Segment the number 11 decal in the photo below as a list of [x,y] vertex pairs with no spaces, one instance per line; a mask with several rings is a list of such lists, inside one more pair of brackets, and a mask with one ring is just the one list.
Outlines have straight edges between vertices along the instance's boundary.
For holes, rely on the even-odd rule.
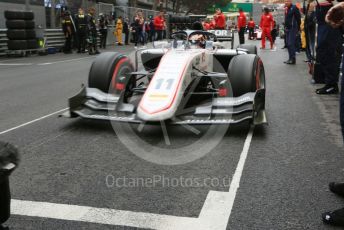
[[172,87],[175,80],[176,79],[157,79],[156,82],[157,80],[156,88],[154,89],[159,90],[163,87],[164,84],[166,84],[166,88],[164,89],[169,90],[171,90]]

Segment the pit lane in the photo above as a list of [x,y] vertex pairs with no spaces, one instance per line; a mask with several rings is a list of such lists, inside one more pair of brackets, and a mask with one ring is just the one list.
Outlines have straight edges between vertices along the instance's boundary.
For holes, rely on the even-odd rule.
[[[11,179],[13,199],[90,207],[191,218],[198,218],[210,191],[229,192],[228,186],[194,188],[170,187],[157,186],[153,187],[114,188],[106,185],[106,178],[110,175],[115,177],[148,178],[154,175],[164,175],[169,178],[189,177],[194,178],[223,178],[227,176],[233,177],[243,150],[249,129],[247,124],[232,128],[214,151],[197,161],[181,166],[159,166],[144,161],[129,152],[119,141],[110,125],[106,123],[62,119],[52,116],[1,135],[1,139],[15,143],[23,150],[22,163]],[[308,85],[304,64],[299,56],[299,64],[294,67],[282,65],[286,54],[280,50],[276,52],[262,51],[261,55],[265,65],[268,85],[267,112],[270,126],[262,128],[256,128],[242,173],[241,180],[227,228],[234,229],[324,229],[319,217],[320,212],[343,204],[328,193],[326,186],[329,178],[341,180],[343,160],[340,155],[341,151],[335,142],[338,137],[326,132],[326,127],[330,120],[322,115],[319,103],[325,103],[312,98],[312,87]],[[44,59],[37,58],[21,59],[25,62],[37,64],[22,66],[0,66],[2,73],[0,79],[7,84],[0,88],[1,102],[1,116],[0,132],[51,113],[66,107],[66,99],[77,91],[82,83],[87,81],[87,74],[92,58],[69,62],[63,57],[48,57]],[[23,215],[14,215],[8,224],[15,229],[102,229],[124,229],[120,226],[96,224],[27,216]],[[38,63],[59,62],[51,65],[38,65]],[[219,229],[214,225],[209,228]]]

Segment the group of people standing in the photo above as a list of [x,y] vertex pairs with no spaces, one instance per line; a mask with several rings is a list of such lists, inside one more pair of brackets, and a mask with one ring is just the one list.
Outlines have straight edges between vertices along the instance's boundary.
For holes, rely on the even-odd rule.
[[[303,9],[299,9],[289,0],[285,0],[286,11],[285,12],[285,19],[286,45],[288,49],[289,59],[285,64],[296,64],[295,56],[296,36],[301,32],[305,32],[306,48],[306,54],[307,60],[304,61],[309,63],[310,72],[313,76],[313,83],[322,83],[325,85],[314,92],[319,95],[339,94],[339,89],[338,85],[340,73],[340,65],[342,75],[340,99],[340,122],[342,129],[343,141],[344,139],[344,82],[343,78],[344,70],[343,41],[344,29],[344,2],[338,1],[337,5],[331,0],[308,0]],[[344,207],[338,210],[322,213],[322,219],[324,223],[344,227]],[[338,195],[344,197],[344,183],[331,182],[329,185],[329,190]],[[301,24],[302,13],[305,14]]]
[[100,14],[100,18],[96,20],[96,11],[94,7],[90,7],[86,15],[82,8],[79,9],[77,14],[73,17],[69,11],[65,11],[63,14],[62,27],[65,38],[64,53],[68,54],[72,53],[73,44],[78,49],[78,53],[84,53],[88,51],[90,55],[98,54],[100,53],[97,46],[97,27],[99,27],[100,36],[101,40],[101,47],[105,49],[106,43],[108,20],[104,15]]
[[133,20],[133,23],[131,23],[130,29],[132,33],[132,42],[135,43],[135,47],[136,47],[140,44],[144,46],[148,41],[151,42],[161,40],[166,38],[166,31],[167,27],[166,24],[165,13],[164,11],[160,11],[154,18],[152,17],[148,19],[145,19],[143,12],[139,10]]
[[121,15],[116,21],[115,29],[114,33],[117,39],[117,43],[119,46],[123,46],[122,35],[123,33],[125,36],[125,45],[129,45],[129,38],[131,32],[131,42],[135,44],[135,48],[139,45],[144,46],[147,42],[151,42],[159,40],[166,38],[166,25],[165,14],[162,10],[156,17],[152,17],[148,19],[145,18],[142,10],[139,10],[134,17],[132,22],[130,25],[128,16],[125,18],[124,23]]

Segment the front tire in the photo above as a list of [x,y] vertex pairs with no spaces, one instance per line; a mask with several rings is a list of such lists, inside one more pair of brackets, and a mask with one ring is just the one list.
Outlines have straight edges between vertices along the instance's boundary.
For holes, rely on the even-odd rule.
[[110,92],[110,89],[114,88],[119,76],[133,71],[132,64],[126,56],[116,52],[107,52],[101,54],[96,58],[91,67],[89,74],[88,84],[90,88],[96,88],[106,93]]
[[230,80],[232,87],[234,98],[250,92],[255,92],[260,89],[265,89],[265,76],[264,67],[262,62],[259,56],[252,54],[241,54],[243,55],[238,55],[232,58],[228,68],[228,76]]

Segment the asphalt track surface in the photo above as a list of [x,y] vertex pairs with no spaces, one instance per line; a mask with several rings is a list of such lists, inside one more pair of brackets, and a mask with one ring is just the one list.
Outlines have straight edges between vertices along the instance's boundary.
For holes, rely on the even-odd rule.
[[[277,48],[277,51],[259,51],[266,69],[268,126],[250,128],[247,123],[231,127],[218,145],[207,155],[191,163],[174,166],[164,166],[145,161],[132,153],[122,144],[110,124],[76,119],[59,118],[60,111],[66,108],[68,97],[73,96],[87,80],[88,70],[94,58],[87,55],[67,55],[59,54],[47,56],[0,60],[0,140],[14,143],[20,148],[22,155],[20,166],[11,177],[13,209],[14,214],[7,224],[13,229],[147,229],[156,227],[163,229],[336,229],[322,224],[320,217],[322,212],[344,207],[343,200],[330,193],[327,186],[329,181],[343,181],[344,169],[343,149],[338,120],[338,96],[314,96],[315,86],[310,85],[303,54],[299,54],[296,67],[282,64],[287,57],[286,51]],[[165,186],[159,183],[154,186],[109,186],[108,178],[151,178],[155,176],[163,176],[168,179],[179,178],[215,179],[228,182],[217,185],[195,186]],[[186,144],[194,138],[180,130],[174,130],[176,142]],[[153,143],[160,143],[162,134],[157,130],[148,132]],[[88,216],[76,215],[86,210],[91,210]],[[116,48],[118,52],[125,48]]]

